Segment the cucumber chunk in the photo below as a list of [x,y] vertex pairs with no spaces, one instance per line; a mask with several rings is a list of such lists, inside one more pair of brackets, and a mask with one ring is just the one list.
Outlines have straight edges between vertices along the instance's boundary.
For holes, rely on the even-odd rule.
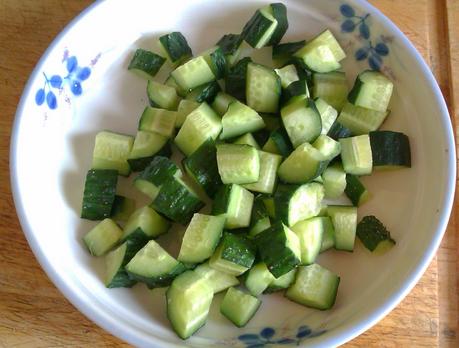
[[263,293],[270,284],[276,279],[271,273],[268,269],[265,263],[258,263],[250,269],[245,280],[245,286],[253,296],[258,296]]
[[110,216],[114,221],[122,222],[126,221],[133,212],[134,212],[136,203],[133,199],[119,195],[116,195],[113,203],[112,210]]
[[182,63],[189,58],[192,57],[192,51],[187,42],[186,38],[179,32],[173,32],[168,34],[164,35],[159,38],[159,44],[162,49],[169,59],[174,67]]
[[110,169],[117,170],[120,175],[127,176],[130,174],[130,167],[127,160],[133,145],[134,139],[132,136],[105,131],[101,131],[96,135],[92,161],[92,169]]
[[411,155],[409,138],[404,133],[389,131],[376,131],[374,132],[370,132],[369,137],[370,141],[373,164],[377,169],[393,169],[405,167],[411,167]]
[[265,127],[264,121],[261,117],[257,112],[246,105],[238,101],[233,101],[235,102],[230,103],[226,112],[222,118],[222,127],[223,129],[219,139],[226,139],[242,135],[246,133],[253,132]]
[[374,216],[366,216],[357,224],[357,235],[362,242],[365,247],[372,252],[377,254],[381,254],[385,252],[397,243],[392,239],[390,233],[382,223]]
[[168,138],[172,137],[175,127],[175,123],[177,115],[177,112],[168,110],[150,107],[146,107],[143,112],[139,121],[138,130],[143,131],[155,132]]
[[242,327],[246,325],[249,320],[253,317],[260,306],[261,305],[261,301],[255,297],[245,293],[232,287],[228,289],[228,290],[221,304],[220,311],[221,313],[238,327]]
[[269,46],[276,45],[280,42],[282,38],[285,34],[289,26],[287,16],[287,9],[285,5],[281,3],[272,3],[268,6],[270,6],[272,14],[278,24],[270,39],[268,43]]
[[270,113],[276,113],[278,110],[279,101],[281,93],[281,85],[280,78],[273,69],[254,63],[248,63],[247,69],[246,92],[247,105],[256,111]]
[[351,131],[353,135],[357,135],[368,134],[369,132],[377,130],[380,127],[387,117],[390,111],[377,111],[346,103],[343,108],[337,120],[342,125],[347,128]]
[[251,192],[236,184],[222,186],[216,195],[216,198],[213,203],[212,212],[213,215],[222,215],[226,217],[225,228],[232,229],[248,227],[250,223],[251,213],[254,200],[254,196]]
[[277,171],[280,164],[282,160],[281,156],[258,150],[259,159],[260,161],[259,178],[257,182],[243,185],[246,189],[257,192],[270,194],[273,193],[276,184],[277,178]]
[[297,273],[295,283],[286,291],[286,297],[295,302],[315,309],[324,310],[330,309],[334,304],[336,299],[338,287],[340,282],[340,277],[336,275],[327,269],[317,264],[299,267]]
[[116,245],[120,239],[122,235],[122,231],[120,228],[113,220],[106,218],[98,224],[86,234],[83,238],[83,240],[90,253],[95,256],[102,256]]
[[323,235],[322,242],[320,250],[320,254],[321,253],[335,246],[335,234],[333,224],[329,216],[321,216],[323,227]]
[[245,57],[235,64],[228,72],[225,79],[225,85],[226,93],[243,102],[245,101],[246,97],[246,82],[247,76],[248,64],[252,61],[250,57]]
[[300,262],[301,257],[300,246],[300,242],[296,234],[281,222],[277,222],[269,228],[258,234],[254,239],[257,246],[257,249],[262,261],[264,262],[273,276],[277,278],[287,273],[296,267]]
[[218,114],[218,115],[223,116],[226,112],[230,103],[231,103],[237,100],[232,96],[221,91],[215,96],[215,97],[213,102],[211,106]]
[[271,293],[285,289],[289,287],[295,280],[296,273],[297,269],[294,269],[289,272],[277,278],[276,278],[272,281],[264,292],[265,293]]
[[149,79],[155,76],[158,72],[166,60],[166,59],[152,52],[142,49],[137,49],[135,52],[133,57],[128,66],[128,70],[132,70],[136,72],[140,75],[145,77]]
[[179,98],[177,95],[176,89],[167,85],[161,84],[155,81],[149,80],[147,86],[147,96],[152,107],[156,107],[165,109],[170,110],[176,110],[179,102]]
[[282,91],[282,104],[285,106],[295,101],[302,100],[310,97],[310,94],[308,86],[308,82],[304,79],[299,79],[292,82]]
[[209,104],[213,102],[217,94],[221,91],[221,87],[217,81],[212,81],[207,83],[206,83],[195,88],[188,92],[185,97],[188,100],[194,101],[199,103],[206,102]]
[[105,260],[106,269],[104,283],[107,288],[132,287],[136,282],[136,280],[131,279],[125,269],[125,265],[129,262],[132,256],[129,254],[128,249],[127,243],[125,242],[117,248],[110,252],[106,255]]
[[268,44],[277,28],[278,24],[277,20],[274,18],[272,9],[269,5],[257,10],[250,20],[247,22],[242,31],[241,35],[247,43],[248,43],[254,48],[258,49]]
[[330,161],[332,160],[341,153],[341,146],[339,142],[326,135],[322,134],[314,141],[313,146],[315,148],[326,158],[326,160]]
[[367,70],[360,73],[357,77],[353,88],[348,95],[348,100],[357,106],[384,113],[387,109],[393,92],[393,84],[385,75],[378,71]]
[[260,147],[254,137],[251,133],[247,133],[237,138],[233,143],[233,144],[248,145],[249,145],[257,149],[258,151],[260,148]]
[[144,170],[153,159],[154,155],[169,157],[171,153],[170,145],[168,143],[168,138],[160,134],[148,131],[138,131],[135,138],[132,148],[127,159],[132,171],[136,172]]
[[322,176],[325,195],[325,198],[335,199],[341,196],[344,192],[347,186],[346,175],[345,171],[343,169],[341,164],[337,163],[332,166],[330,166],[323,172]]
[[371,196],[369,192],[357,176],[350,174],[346,174],[346,186],[345,191],[346,195],[351,201],[354,206],[361,206],[371,198]]
[[352,252],[354,248],[355,239],[357,222],[357,208],[350,206],[328,206],[327,212],[331,219],[334,227],[335,245],[335,249],[340,250],[348,251]]
[[333,124],[329,131],[327,135],[333,139],[337,140],[341,138],[345,138],[353,136],[352,135],[352,131],[343,125],[337,120],[333,123]]
[[287,133],[283,127],[280,127],[270,133],[268,140],[263,147],[263,151],[268,152],[275,154],[278,154],[284,157],[288,157],[293,150],[293,145],[292,145]]
[[314,98],[321,98],[335,109],[340,112],[344,105],[347,101],[347,97],[349,89],[345,74],[344,72],[330,72],[328,73],[315,73],[312,78],[313,82],[312,94]]
[[185,232],[178,257],[178,261],[188,264],[200,263],[211,257],[221,237],[225,223],[225,216],[212,216],[196,213],[193,216]]
[[225,56],[228,68],[229,67],[233,66],[239,58],[241,51],[241,46],[243,42],[243,37],[239,34],[226,34],[217,42],[217,46],[221,48]]
[[279,65],[281,65],[288,61],[291,56],[305,45],[306,41],[302,40],[300,41],[284,43],[280,43],[273,46],[272,51],[272,57],[273,61],[277,63]]
[[173,71],[172,71],[171,75],[175,80],[179,86],[185,90],[190,90],[199,86],[215,80],[216,78],[211,68],[203,56],[198,56],[181,65]]
[[205,324],[213,297],[213,291],[207,280],[193,271],[188,271],[175,278],[166,293],[167,307],[167,316],[174,330],[180,338],[187,339]]
[[322,128],[321,134],[325,135],[326,134],[327,134],[338,116],[338,113],[336,109],[335,109],[323,99],[321,98],[315,98],[314,101],[321,118]]
[[308,265],[314,263],[319,253],[321,248],[324,230],[323,222],[323,218],[319,217],[315,217],[310,219],[300,221],[291,227],[291,230],[297,234],[300,243],[301,259],[301,265]]
[[118,172],[115,170],[96,170],[92,169],[87,172],[81,210],[81,218],[92,220],[101,220],[110,216],[111,214],[116,195],[116,190],[118,178]]
[[296,68],[293,64],[291,64],[283,67],[279,69],[275,69],[275,71],[279,77],[281,81],[281,87],[286,88],[292,83],[299,80],[299,77]]
[[366,175],[371,174],[373,165],[372,151],[370,143],[370,138],[367,134],[358,136],[341,139],[339,141],[341,145],[341,156],[344,169],[346,173],[357,175]]
[[259,155],[256,149],[248,145],[228,144],[217,145],[217,157],[218,169],[221,179],[224,184],[243,184],[254,183],[259,180],[260,170],[260,160]]
[[226,60],[224,52],[219,46],[215,46],[200,54],[207,62],[215,76],[217,80],[223,78],[226,72]]
[[200,103],[192,100],[182,99],[179,104],[177,111],[177,115],[175,125],[176,128],[180,128],[189,114],[200,106]]
[[239,280],[233,275],[223,272],[217,270],[211,267],[208,262],[201,264],[194,269],[194,272],[198,274],[202,277],[206,279],[213,290],[214,294],[218,293],[229,288],[233,286],[239,285]]

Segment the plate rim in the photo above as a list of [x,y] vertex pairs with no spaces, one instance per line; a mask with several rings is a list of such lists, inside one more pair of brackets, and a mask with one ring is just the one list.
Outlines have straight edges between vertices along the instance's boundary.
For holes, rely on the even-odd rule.
[[[456,185],[456,150],[453,126],[447,105],[439,86],[431,70],[419,52],[403,32],[385,15],[378,8],[364,0],[346,0],[368,11],[399,38],[402,45],[416,61],[428,84],[435,98],[434,100],[441,112],[441,119],[442,127],[447,137],[446,142],[449,151],[446,171],[448,176],[438,223],[428,247],[420,258],[420,260],[396,291],[395,291],[363,321],[351,324],[345,323],[337,328],[333,336],[322,341],[316,346],[337,346],[345,343],[360,335],[381,320],[403,300],[418,282],[430,264],[438,249],[446,230],[453,207]],[[62,38],[79,22],[88,14],[106,1],[102,0],[97,0],[82,11],[67,24],[51,42],[34,67],[25,85],[15,113],[11,134],[9,157],[10,183],[14,203],[21,227],[30,247],[41,267],[48,277],[70,303],[87,318],[112,335],[132,344],[141,345],[144,340],[139,337],[140,332],[123,326],[96,310],[83,301],[73,289],[61,279],[48,259],[39,247],[22,205],[22,200],[16,178],[17,168],[16,164],[17,160],[15,155],[18,141],[18,133],[21,116],[26,103],[26,97],[30,92],[34,80],[40,72],[43,65]],[[179,345],[167,342],[174,346],[179,347]],[[155,340],[161,338],[154,336]]]

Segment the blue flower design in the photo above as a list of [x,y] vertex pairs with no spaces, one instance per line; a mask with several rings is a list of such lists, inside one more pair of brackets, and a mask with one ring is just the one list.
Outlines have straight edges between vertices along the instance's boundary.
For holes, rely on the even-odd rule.
[[268,327],[263,328],[258,334],[245,334],[238,336],[238,339],[244,343],[246,348],[263,348],[269,345],[294,345],[299,346],[302,341],[308,338],[316,337],[323,334],[327,331],[325,330],[312,331],[308,326],[305,325],[298,328],[295,337],[285,337],[275,338],[276,334],[276,330],[274,328]]
[[60,95],[63,91],[66,83],[68,85],[71,92],[74,96],[80,96],[83,92],[82,82],[88,79],[91,74],[91,69],[97,62],[100,56],[100,54],[96,56],[96,58],[92,60],[90,66],[79,66],[77,56],[70,56],[68,51],[65,50],[62,61],[65,65],[67,72],[66,76],[54,75],[48,77],[43,71],[44,83],[43,87],[37,90],[35,97],[36,104],[40,106],[46,102],[49,109],[53,110],[58,107],[57,95]]
[[355,10],[349,4],[342,4],[339,9],[344,18],[344,19],[341,25],[341,31],[348,33],[353,33],[358,27],[358,33],[364,42],[364,46],[358,49],[357,50],[354,55],[356,60],[359,61],[367,60],[371,69],[376,70],[381,70],[383,63],[383,58],[389,54],[389,48],[382,37],[376,45],[373,45],[371,38],[371,31],[367,21],[370,15],[368,13],[362,16],[356,14]]

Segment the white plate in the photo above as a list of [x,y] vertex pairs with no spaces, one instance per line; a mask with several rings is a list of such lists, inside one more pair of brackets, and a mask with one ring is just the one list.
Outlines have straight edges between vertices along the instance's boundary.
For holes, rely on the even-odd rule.
[[[11,178],[17,211],[29,243],[42,266],[54,283],[76,307],[106,330],[137,346],[184,346],[171,330],[166,317],[163,290],[156,290],[152,296],[142,284],[130,289],[106,290],[101,281],[103,261],[89,256],[80,238],[94,223],[78,219],[86,170],[90,167],[94,135],[103,128],[134,134],[138,118],[146,103],[145,81],[127,71],[126,67],[135,47],[155,48],[155,39],[161,34],[175,30],[184,32],[195,54],[212,45],[225,33],[238,32],[256,8],[265,2],[254,0],[213,1],[205,0],[155,2],[139,0],[98,2],[82,13],[56,39],[41,59],[30,78],[17,111],[11,146]],[[288,7],[290,27],[283,41],[310,38],[328,26],[333,30],[348,54],[344,67],[351,85],[357,72],[376,64],[395,81],[395,91],[391,105],[392,113],[383,128],[406,132],[411,140],[413,165],[412,169],[374,174],[364,179],[374,198],[359,211],[360,216],[369,213],[377,215],[389,228],[398,244],[386,257],[375,257],[359,246],[354,253],[330,252],[320,257],[319,262],[341,275],[341,283],[336,305],[332,310],[323,312],[306,309],[285,299],[280,295],[263,296],[263,305],[252,321],[244,329],[237,329],[218,313],[219,295],[207,324],[187,344],[198,347],[236,345],[245,347],[256,344],[260,346],[275,342],[279,344],[326,346],[341,344],[361,333],[387,314],[413,287],[424,271],[435,253],[445,230],[453,200],[455,173],[455,151],[451,124],[443,98],[431,73],[419,54],[402,33],[385,17],[365,1],[349,0],[343,8],[341,2],[329,0],[285,1]],[[265,49],[257,55],[263,61],[269,61],[270,49]],[[51,92],[47,103],[38,92],[42,87]],[[361,49],[371,44],[368,58]],[[54,75],[65,77],[61,85]],[[354,31],[350,20],[357,24]]]

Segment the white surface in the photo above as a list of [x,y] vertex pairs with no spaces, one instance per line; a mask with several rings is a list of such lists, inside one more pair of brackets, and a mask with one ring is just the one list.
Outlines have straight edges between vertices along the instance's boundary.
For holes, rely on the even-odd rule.
[[[79,214],[85,175],[90,166],[94,136],[101,128],[135,134],[138,117],[146,104],[145,81],[126,70],[134,48],[155,48],[155,40],[160,34],[171,31],[183,31],[195,54],[212,45],[225,33],[238,32],[253,12],[264,1],[208,1],[204,0],[155,2],[139,1],[110,1],[97,3],[71,23],[53,43],[35,69],[23,94],[14,125],[11,152],[11,179],[16,206],[24,231],[35,254],[48,275],[71,302],[91,319],[115,335],[135,345],[160,347],[185,345],[171,330],[166,318],[164,290],[155,290],[152,295],[144,286],[138,285],[131,289],[106,290],[102,282],[103,260],[90,257],[82,244],[81,237],[94,223],[79,219]],[[262,307],[245,329],[237,329],[218,313],[219,298],[214,304],[208,323],[186,344],[200,346],[240,342],[231,340],[244,333],[258,333],[263,326],[277,328],[277,335],[293,336],[300,325],[308,325],[314,330],[324,328],[329,331],[320,337],[305,340],[303,344],[326,347],[341,344],[359,334],[379,320],[405,296],[422,274],[436,251],[447,223],[454,193],[455,153],[452,129],[445,104],[437,85],[419,54],[396,27],[365,1],[347,1],[360,13],[371,13],[371,30],[394,38],[390,46],[391,53],[384,60],[396,77],[394,95],[390,106],[392,113],[383,128],[405,132],[410,136],[413,167],[409,170],[379,173],[364,179],[374,198],[359,211],[360,218],[368,213],[376,215],[387,225],[398,245],[387,256],[375,257],[358,246],[354,253],[330,252],[320,257],[318,262],[342,276],[336,305],[333,310],[322,312],[307,309],[286,300],[280,294],[264,296]],[[51,74],[63,68],[61,57],[66,47],[83,65],[100,52],[101,56],[90,77],[83,85],[83,96],[71,99],[71,107],[59,100],[59,107],[53,111],[35,104],[35,91],[43,85],[42,71]],[[284,1],[288,8],[290,27],[283,41],[310,38],[329,26],[344,45],[356,39],[351,35],[340,32],[339,25],[343,19],[339,12],[339,3],[332,0]],[[344,64],[351,85],[357,72],[367,67],[366,62],[356,62],[351,49]],[[269,62],[270,49],[264,49],[257,54],[259,62]]]

